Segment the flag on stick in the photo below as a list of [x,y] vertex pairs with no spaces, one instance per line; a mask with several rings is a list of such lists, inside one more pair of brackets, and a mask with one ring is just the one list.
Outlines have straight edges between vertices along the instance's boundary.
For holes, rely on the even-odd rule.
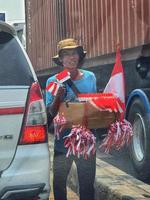
[[56,78],[59,83],[64,83],[66,81],[70,79],[70,72],[66,69],[56,75]]
[[112,93],[117,98],[118,102],[118,106],[120,113],[120,119],[122,120],[124,118],[125,106],[125,89],[124,72],[123,67],[121,61],[120,49],[119,47],[117,48],[115,64],[112,72],[111,77],[104,90],[104,93]]
[[126,144],[128,145],[130,142],[133,135],[133,133],[131,123],[124,119],[125,107],[125,87],[124,74],[123,67],[121,61],[120,49],[119,47],[117,48],[115,64],[109,81],[104,90],[104,93],[112,93],[117,99],[118,109],[120,113],[120,118],[116,122],[111,124],[108,130],[108,134],[107,135],[100,146],[100,148],[104,149],[104,151],[108,153],[112,147],[113,148],[118,149],[118,150]]
[[47,85],[46,90],[52,94],[53,96],[57,96],[56,95],[61,84],[70,79],[70,74],[68,70],[63,70],[63,71],[57,74],[56,77],[57,82],[51,82]]
[[56,96],[57,93],[59,88],[59,84],[56,82],[51,82],[47,85],[46,90],[49,92],[54,96]]

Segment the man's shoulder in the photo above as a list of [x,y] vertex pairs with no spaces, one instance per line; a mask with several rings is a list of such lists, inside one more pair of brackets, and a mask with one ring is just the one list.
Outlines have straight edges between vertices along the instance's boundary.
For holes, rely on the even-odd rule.
[[89,76],[94,76],[95,78],[95,74],[91,71],[87,70],[82,70],[84,74],[84,75]]
[[47,83],[49,83],[53,81],[56,81],[56,75],[54,75],[52,76],[47,79]]

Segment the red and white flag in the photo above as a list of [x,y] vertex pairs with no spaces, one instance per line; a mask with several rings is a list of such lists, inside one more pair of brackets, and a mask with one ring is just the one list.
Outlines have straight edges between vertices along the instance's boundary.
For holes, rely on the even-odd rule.
[[109,81],[104,90],[104,93],[111,93],[117,98],[117,102],[120,113],[120,119],[110,125],[107,136],[104,139],[100,146],[100,148],[104,149],[105,152],[108,152],[113,148],[118,150],[124,146],[129,144],[133,135],[133,132],[131,124],[125,118],[124,120],[125,104],[125,87],[124,74],[123,67],[121,61],[120,50],[118,47],[116,54],[116,59],[114,67],[112,72],[111,77]]
[[66,69],[56,75],[56,78],[59,83],[62,83],[70,79],[70,72]]
[[67,70],[63,70],[63,71],[57,74],[56,77],[57,82],[51,82],[47,85],[46,90],[52,94],[52,95],[56,96],[57,93],[60,86],[60,84],[61,84],[70,79],[70,72]]
[[51,82],[47,85],[46,90],[52,94],[52,95],[56,96],[57,93],[60,85],[56,82]]
[[120,48],[118,48],[116,54],[116,59],[114,67],[109,81],[106,86],[104,90],[104,93],[111,93],[117,98],[118,102],[118,106],[120,113],[120,119],[124,119],[125,105],[125,87],[124,74],[123,67],[121,61]]

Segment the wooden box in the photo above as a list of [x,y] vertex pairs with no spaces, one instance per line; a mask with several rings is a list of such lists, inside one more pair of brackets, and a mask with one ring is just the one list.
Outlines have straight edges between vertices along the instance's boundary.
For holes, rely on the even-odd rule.
[[71,128],[73,124],[74,125],[79,125],[86,124],[88,128],[106,128],[112,123],[116,121],[117,117],[117,113],[114,112],[104,111],[97,110],[93,105],[88,102],[71,102],[67,103],[62,103],[60,106],[59,111],[60,115],[62,112],[67,121],[67,125],[64,127],[69,128]]

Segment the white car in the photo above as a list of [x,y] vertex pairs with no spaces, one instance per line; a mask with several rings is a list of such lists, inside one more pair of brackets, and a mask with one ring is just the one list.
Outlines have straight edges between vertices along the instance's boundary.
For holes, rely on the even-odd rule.
[[49,199],[50,187],[50,158],[48,146],[47,127],[47,118],[43,99],[38,81],[30,61],[13,28],[4,22],[0,22],[0,200],[33,200],[40,199],[45,200]]

